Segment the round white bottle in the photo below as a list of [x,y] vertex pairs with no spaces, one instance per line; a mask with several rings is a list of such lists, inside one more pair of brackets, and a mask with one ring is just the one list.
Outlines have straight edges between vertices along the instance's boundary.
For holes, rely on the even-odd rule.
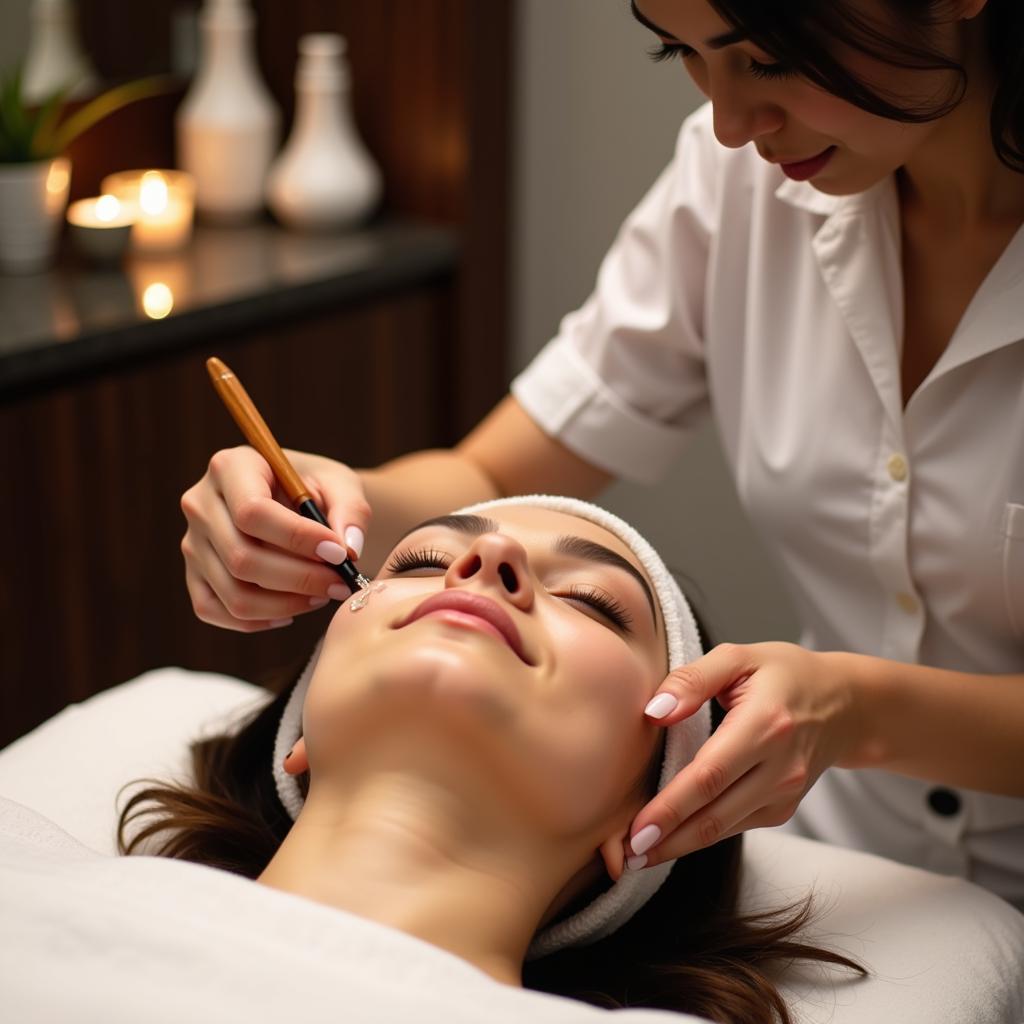
[[76,11],[70,0],[33,0],[31,11],[31,30],[24,62],[22,86],[24,98],[30,103],[41,103],[60,88],[69,88],[68,97],[74,99],[89,96],[97,90],[98,82],[97,77],[79,42],[76,20]]
[[280,122],[279,112],[259,73],[254,44],[254,15],[248,0],[206,0],[200,17],[201,53],[198,73],[176,116],[178,165],[196,178],[196,209],[202,217],[219,222],[241,222],[262,213],[266,175],[277,148]]
[[354,225],[365,218],[377,204],[382,190],[380,173],[355,130],[350,107],[350,78],[345,56],[345,39],[334,33],[317,33],[303,36],[298,43],[300,56],[296,76],[296,109],[294,127],[285,147],[272,167],[267,181],[267,202],[274,216],[286,226],[307,230],[334,230]]

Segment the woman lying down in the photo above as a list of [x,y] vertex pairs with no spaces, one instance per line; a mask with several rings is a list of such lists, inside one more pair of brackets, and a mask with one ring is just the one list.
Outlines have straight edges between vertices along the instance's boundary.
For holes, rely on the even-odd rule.
[[[629,825],[640,807],[691,758],[710,732],[709,707],[665,732],[650,724],[641,711],[669,669],[702,653],[693,614],[655,551],[630,526],[603,510],[577,500],[535,497],[495,501],[419,526],[398,543],[370,591],[341,606],[303,676],[238,733],[196,744],[194,790],[160,787],[135,793],[121,815],[121,852],[131,853],[143,839],[165,856],[211,865],[406,934],[454,955],[505,985],[537,989],[605,1006],[659,1007],[731,1022],[789,1020],[786,1009],[766,971],[772,964],[801,958],[861,968],[839,955],[801,944],[792,937],[807,915],[807,907],[745,921],[736,913],[740,836],[674,863],[648,869],[623,863]],[[128,826],[138,818],[146,824],[128,841]]]
[[[273,974],[281,987],[309,993],[312,961],[326,958],[332,973],[314,1016],[306,1003],[298,1020],[459,1020],[438,994],[453,986],[464,993],[465,1020],[592,1021],[603,1007],[653,1007],[731,1022],[790,1020],[770,972],[798,961],[837,964],[854,980],[862,968],[837,954],[800,943],[796,933],[809,915],[806,904],[744,920],[736,911],[741,837],[651,869],[623,862],[629,826],[639,808],[693,756],[710,731],[709,707],[665,731],[651,724],[641,711],[669,669],[701,654],[700,637],[690,610],[657,554],[630,526],[596,506],[568,499],[531,497],[492,502],[419,526],[398,543],[372,588],[341,606],[302,677],[233,734],[204,740],[193,746],[195,789],[166,784],[136,792],[120,815],[120,851],[163,855],[99,860],[84,877],[66,863],[86,854],[57,848],[20,864],[24,884],[48,870],[68,882],[60,896],[68,924],[61,946],[79,946],[92,965],[73,977],[61,965],[67,950],[49,949],[37,972],[13,971],[4,983],[17,1005],[38,1007],[35,1020],[56,1019],[69,1007],[77,1020],[115,1020],[126,981],[145,979],[153,1005],[146,1019],[255,1020],[244,996]],[[90,935],[89,897],[103,892],[105,915],[121,912],[126,930],[150,925],[146,945],[107,954]],[[244,968],[224,1005],[224,946],[236,947]],[[28,944],[32,922],[17,922]]]

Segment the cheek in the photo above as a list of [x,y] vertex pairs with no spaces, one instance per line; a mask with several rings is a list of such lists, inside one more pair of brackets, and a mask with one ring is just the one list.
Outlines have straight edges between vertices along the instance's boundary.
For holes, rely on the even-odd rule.
[[532,775],[531,788],[542,800],[552,825],[570,832],[589,828],[616,812],[637,775],[648,761],[656,735],[643,716],[643,708],[664,675],[660,667],[602,627],[560,623],[558,633],[560,653],[542,687],[549,699],[537,702],[522,733],[531,737],[532,756],[523,760],[522,769]]

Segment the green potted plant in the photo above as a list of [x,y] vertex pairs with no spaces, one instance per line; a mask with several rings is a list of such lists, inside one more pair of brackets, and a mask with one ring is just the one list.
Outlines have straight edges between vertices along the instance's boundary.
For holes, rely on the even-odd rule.
[[72,141],[106,116],[129,103],[166,91],[170,86],[170,78],[159,76],[126,83],[104,92],[67,117],[63,117],[66,89],[59,89],[38,106],[27,103],[22,90],[22,76],[20,68],[0,78],[0,271],[30,273],[44,269],[51,262],[70,187],[71,163],[64,154]]

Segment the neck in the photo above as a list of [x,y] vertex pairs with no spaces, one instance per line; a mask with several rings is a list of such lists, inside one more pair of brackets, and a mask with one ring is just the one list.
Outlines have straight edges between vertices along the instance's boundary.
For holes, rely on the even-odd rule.
[[989,125],[990,108],[996,85],[987,51],[984,18],[977,18],[965,23],[965,52],[963,62],[968,74],[967,92],[959,105],[937,123],[934,130],[899,173],[898,180],[904,213],[942,233],[962,235],[977,230],[1019,222],[1024,218],[1024,174],[1013,171],[1000,162],[993,148]]
[[[343,785],[312,787],[298,820],[258,881],[395,928],[456,954],[503,983],[521,986],[521,966],[532,937],[574,867],[563,845],[527,840],[528,828],[516,829],[507,806],[496,806],[492,793],[465,795],[466,771],[455,788],[443,772],[398,769],[390,768],[346,773]],[[479,808],[491,808],[481,816]]]

